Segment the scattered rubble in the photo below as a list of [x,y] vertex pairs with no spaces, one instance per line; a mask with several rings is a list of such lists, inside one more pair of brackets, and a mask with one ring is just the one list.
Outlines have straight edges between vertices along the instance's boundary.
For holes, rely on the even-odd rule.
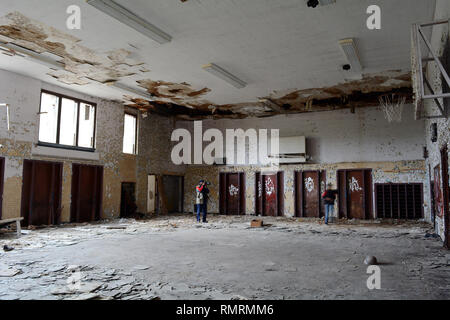
[[[420,222],[382,222],[370,224],[362,224],[342,222],[325,227],[320,220],[307,219],[266,217],[261,228],[253,228],[249,226],[254,216],[209,216],[210,224],[197,224],[191,215],[159,216],[145,220],[124,219],[87,224],[72,224],[33,230],[20,238],[16,238],[14,232],[0,229],[0,245],[14,246],[14,252],[0,253],[0,299],[106,300],[115,299],[129,300],[188,299],[284,299],[298,298],[299,294],[306,297],[322,299],[338,297],[342,292],[326,290],[319,294],[308,287],[308,283],[297,289],[294,284],[287,283],[280,289],[263,282],[238,290],[232,281],[219,285],[207,281],[197,282],[189,280],[190,273],[197,269],[198,261],[187,256],[179,260],[179,269],[166,271],[144,260],[126,269],[118,267],[88,264],[73,265],[70,260],[44,259],[34,254],[42,250],[73,250],[66,247],[76,246],[81,249],[85,242],[102,240],[106,243],[126,239],[131,236],[146,237],[191,231],[198,232],[239,232],[250,237],[279,238],[286,234],[291,239],[316,239],[330,244],[338,240],[344,243],[355,243],[354,239],[364,239],[360,244],[335,260],[336,274],[360,273],[365,275],[365,270],[358,263],[365,252],[375,252],[363,246],[364,242],[373,238],[382,241],[401,241],[412,246],[418,243],[436,249],[440,240],[423,235],[430,231],[430,225]],[[403,269],[409,280],[421,279],[425,276],[440,282],[439,293],[450,296],[450,288],[440,280],[449,269],[450,255],[443,251],[433,249],[426,257],[419,252],[417,259],[409,256],[385,257],[389,261]],[[268,251],[266,258],[248,273],[265,273],[267,277],[297,278],[306,272],[314,272],[314,263],[309,256],[295,262],[279,261]],[[235,248],[236,254],[245,247],[245,242],[228,243],[211,238],[206,242],[194,239],[200,251],[202,246],[217,250],[221,248]],[[228,276],[236,268],[225,261],[213,266],[215,271]],[[425,282],[424,286],[430,286],[430,292],[434,288],[432,282]],[[350,284],[343,282],[341,287],[348,291]],[[293,258],[298,254],[291,252]]]

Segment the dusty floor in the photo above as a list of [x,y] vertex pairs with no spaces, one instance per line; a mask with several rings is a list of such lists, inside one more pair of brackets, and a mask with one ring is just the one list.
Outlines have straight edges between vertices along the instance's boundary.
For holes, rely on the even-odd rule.
[[[302,221],[284,218],[264,218],[264,222],[271,225],[258,229],[250,229],[249,222],[253,217],[236,217],[210,216],[208,225],[194,223],[192,216],[171,216],[142,221],[126,220],[34,230],[16,240],[13,233],[0,232],[0,244],[15,248],[10,252],[0,251],[0,299],[150,299],[450,299],[450,252],[443,250],[440,239],[425,237],[431,226],[422,223],[388,224],[383,223],[324,225],[318,221]],[[367,266],[362,262],[367,254],[376,256],[380,262],[381,274],[381,290],[367,289]]]

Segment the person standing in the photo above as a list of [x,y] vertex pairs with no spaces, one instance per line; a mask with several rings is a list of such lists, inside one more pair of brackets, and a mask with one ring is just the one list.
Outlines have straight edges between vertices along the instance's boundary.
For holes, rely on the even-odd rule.
[[205,224],[207,222],[206,219],[206,208],[207,194],[209,191],[204,180],[200,180],[199,184],[196,187],[196,196],[197,216],[197,222],[200,222],[200,216],[201,212],[203,215],[202,220]]
[[322,193],[323,202],[324,200],[325,212],[325,224],[328,225],[329,217],[333,214],[334,210],[334,206],[336,198],[336,196],[338,193],[338,191],[332,189],[332,185],[330,182],[328,185],[327,183],[327,188],[323,194]]

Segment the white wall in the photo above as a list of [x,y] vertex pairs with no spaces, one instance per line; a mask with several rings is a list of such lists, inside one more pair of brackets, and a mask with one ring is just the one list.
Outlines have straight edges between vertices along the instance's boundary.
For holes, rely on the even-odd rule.
[[[256,118],[237,120],[209,120],[203,121],[203,132],[209,128],[219,128],[223,133],[225,129],[234,129],[241,128],[245,130],[250,128],[259,129],[280,129],[280,136],[307,136],[307,152],[312,158],[313,163],[365,162],[370,161],[389,161],[418,160],[423,159],[423,148],[425,144],[424,135],[424,121],[415,121],[413,117],[413,109],[412,104],[404,107],[402,122],[398,123],[390,123],[385,120],[383,112],[378,108],[365,108],[357,109],[354,115],[348,110],[343,110],[273,117],[269,118]],[[193,133],[193,122],[179,122],[176,126],[187,128]]]

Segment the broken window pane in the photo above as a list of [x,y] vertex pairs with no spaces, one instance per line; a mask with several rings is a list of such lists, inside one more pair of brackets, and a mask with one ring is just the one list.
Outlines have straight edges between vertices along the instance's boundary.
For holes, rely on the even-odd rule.
[[46,93],[42,93],[41,100],[40,118],[39,141],[43,142],[52,143],[56,143],[57,137],[58,115],[59,101],[59,97]]
[[77,123],[78,103],[75,101],[69,99],[63,98],[61,108],[61,118],[60,135],[60,139],[59,143],[65,145],[76,146]]
[[124,121],[124,129],[123,148],[123,152],[129,154],[136,154],[136,143],[137,117],[133,115],[127,114],[125,114]]
[[94,138],[95,116],[95,107],[84,103],[80,103],[79,124],[79,129],[78,146],[88,148],[94,148]]

